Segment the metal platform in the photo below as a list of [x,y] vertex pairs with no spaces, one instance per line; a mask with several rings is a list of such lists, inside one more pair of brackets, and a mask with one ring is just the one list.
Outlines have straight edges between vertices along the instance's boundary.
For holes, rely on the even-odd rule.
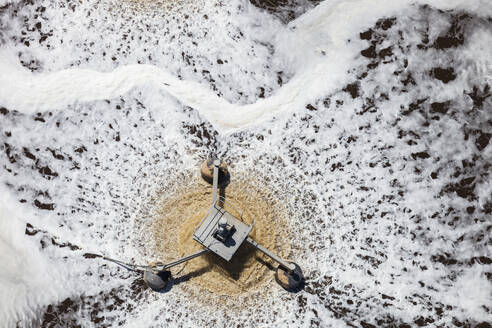
[[[215,201],[209,211],[200,222],[193,235],[193,239],[198,242],[211,251],[228,261],[229,261],[236,252],[240,246],[246,239],[253,228],[254,221],[251,226],[243,222],[228,212],[221,206],[217,203],[220,201],[222,203],[226,201],[221,197]],[[223,242],[215,238],[214,234],[219,227],[219,220],[226,221],[227,224],[234,227],[232,234]]]

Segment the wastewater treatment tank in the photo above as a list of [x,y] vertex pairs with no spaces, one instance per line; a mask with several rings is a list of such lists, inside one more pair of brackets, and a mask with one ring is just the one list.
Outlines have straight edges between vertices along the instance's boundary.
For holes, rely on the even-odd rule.
[[[0,0],[0,248],[4,265],[0,277],[0,327],[172,327],[392,327],[489,327],[491,320],[490,245],[491,187],[491,23],[491,1],[346,1],[294,1],[54,0]],[[219,170],[217,198],[213,197],[213,158],[203,162],[211,150],[228,164],[228,171]],[[213,227],[194,238],[202,220]]]

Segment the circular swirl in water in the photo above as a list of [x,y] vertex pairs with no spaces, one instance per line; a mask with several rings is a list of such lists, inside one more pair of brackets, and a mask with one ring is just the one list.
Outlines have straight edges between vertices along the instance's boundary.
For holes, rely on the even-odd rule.
[[[273,283],[273,269],[275,264],[252,246],[244,242],[229,262],[212,253],[196,258],[172,269],[176,284],[182,285],[184,289],[194,293],[205,290],[213,294],[230,296],[253,292],[267,282]],[[158,214],[152,227],[155,244],[156,256],[168,261],[190,254],[202,248],[200,244],[193,240],[193,232],[200,221],[207,212],[211,204],[211,186],[196,178],[189,186],[172,195],[164,196]],[[239,209],[229,205],[227,201],[238,204],[243,212],[243,221],[249,224],[256,218],[256,224],[249,236],[282,257],[289,255],[290,247],[288,241],[289,229],[286,218],[286,211],[283,205],[276,201],[268,189],[249,177],[243,176],[234,176],[233,182],[226,188],[224,194],[226,201],[224,208],[236,217],[240,217]]]

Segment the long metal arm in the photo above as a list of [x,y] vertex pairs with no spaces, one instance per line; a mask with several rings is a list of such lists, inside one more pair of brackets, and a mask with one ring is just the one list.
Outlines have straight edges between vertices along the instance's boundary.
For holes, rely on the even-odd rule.
[[185,262],[202,255],[208,252],[210,250],[206,248],[204,249],[202,249],[194,253],[187,256],[181,258],[172,262],[165,264],[158,263],[157,265],[160,266],[162,266],[162,270],[165,270]]
[[214,160],[213,165],[214,165],[213,172],[213,186],[212,203],[213,205],[217,201],[218,189],[219,168],[220,162],[219,160],[218,160]]
[[295,269],[295,265],[291,263],[286,262],[267,249],[257,242],[251,238],[247,237],[246,241],[269,257],[273,260],[277,262],[283,267],[290,271],[292,271]]

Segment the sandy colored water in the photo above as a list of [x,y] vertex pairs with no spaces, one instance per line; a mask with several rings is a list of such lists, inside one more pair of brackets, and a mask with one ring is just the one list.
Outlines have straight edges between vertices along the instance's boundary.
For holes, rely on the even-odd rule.
[[[273,284],[274,263],[247,243],[243,243],[237,252],[229,262],[212,253],[207,254],[192,260],[171,270],[177,283],[184,282],[183,287],[188,290],[193,292],[205,290],[214,294],[231,296],[255,291],[269,281]],[[171,195],[164,197],[152,227],[157,257],[165,261],[169,261],[194,252],[203,247],[192,238],[194,230],[211,205],[211,186],[197,177],[193,180],[191,185]],[[228,200],[240,205],[243,212],[242,219],[249,224],[256,218],[256,223],[250,237],[286,259],[290,251],[289,237],[289,230],[284,206],[276,201],[269,190],[250,178],[234,176],[232,182],[225,190],[226,203],[223,207],[237,217],[241,217],[240,210],[227,204]]]

